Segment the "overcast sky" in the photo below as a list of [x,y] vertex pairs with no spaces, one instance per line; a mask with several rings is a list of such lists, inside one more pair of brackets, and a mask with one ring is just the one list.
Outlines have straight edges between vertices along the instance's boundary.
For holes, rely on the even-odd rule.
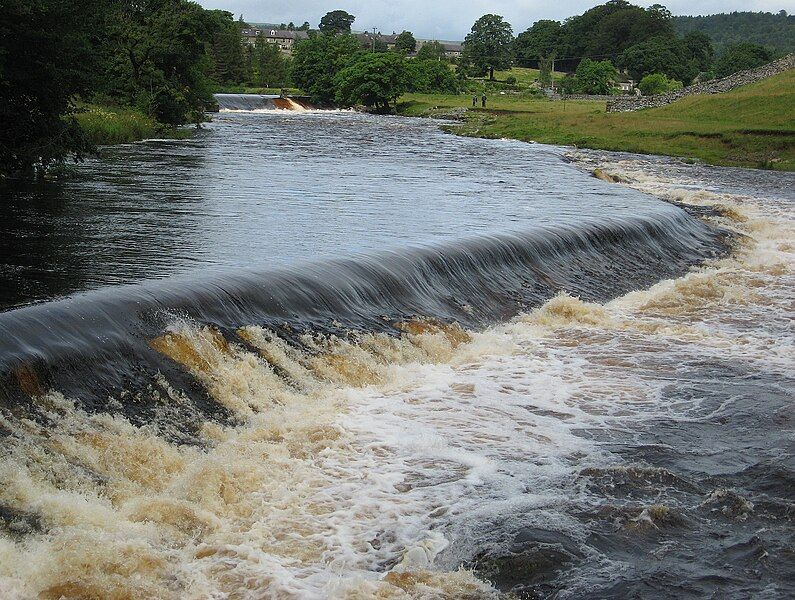
[[[484,14],[495,13],[504,16],[512,25],[515,33],[521,32],[539,19],[562,19],[577,14],[601,2],[597,0],[567,0],[556,2],[545,0],[283,0],[198,0],[204,7],[226,9],[238,16],[242,13],[247,21],[300,24],[308,20],[315,28],[323,14],[335,9],[343,9],[356,16],[354,30],[369,30],[376,26],[383,33],[399,32],[405,29],[413,32],[417,37],[447,40],[462,40],[475,20]],[[795,12],[795,0],[670,0],[632,3],[647,6],[657,3],[665,4],[673,14],[693,15],[737,11]]]

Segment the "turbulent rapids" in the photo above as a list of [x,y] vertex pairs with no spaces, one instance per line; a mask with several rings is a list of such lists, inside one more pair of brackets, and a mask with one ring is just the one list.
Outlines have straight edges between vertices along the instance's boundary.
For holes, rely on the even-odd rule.
[[[210,172],[223,163],[223,190],[208,209],[196,198],[203,245],[156,245],[140,264],[120,251],[109,227],[75,234],[60,246],[74,255],[45,277],[33,249],[6,264],[0,275],[19,289],[51,289],[63,299],[7,294],[0,320],[0,593],[3,598],[465,598],[786,597],[793,581],[792,359],[793,227],[792,176],[697,167],[629,156],[578,153],[564,162],[557,151],[511,143],[450,139],[424,124],[347,115],[223,114],[207,139],[163,151],[131,147],[83,168],[118,173],[64,184],[94,222],[147,202],[125,226],[128,236],[143,239],[154,228],[160,238],[182,211],[152,209],[176,201],[134,168],[137,160],[168,173],[195,160]],[[266,132],[277,146],[305,127],[326,127],[346,136],[293,149],[291,156],[253,144]],[[97,255],[91,277],[75,278],[87,246]],[[49,211],[38,190],[14,190],[22,202]],[[258,165],[279,184],[267,189],[248,185]],[[431,181],[442,215],[417,203]],[[302,159],[322,174],[302,186]],[[192,202],[188,185],[178,190],[179,202]],[[381,136],[396,140],[394,149],[374,143]],[[266,199],[279,195],[278,213]],[[49,220],[73,218],[57,210]],[[316,240],[307,252],[297,241]],[[283,162],[283,174],[265,168]],[[213,268],[189,271],[199,261]]]

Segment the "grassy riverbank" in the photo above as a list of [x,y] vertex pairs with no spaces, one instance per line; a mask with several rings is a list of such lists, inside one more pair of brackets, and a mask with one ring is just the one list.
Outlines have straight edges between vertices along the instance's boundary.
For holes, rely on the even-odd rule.
[[76,116],[78,122],[93,145],[105,145],[127,143],[144,139],[155,138],[171,138],[182,139],[192,135],[192,131],[187,129],[164,126],[153,119],[133,109],[125,108],[115,108],[93,105],[85,105]]
[[397,107],[401,114],[412,116],[442,115],[452,109],[467,108],[462,125],[450,129],[460,135],[491,138],[507,138],[589,148],[675,156],[700,160],[712,164],[795,171],[795,69],[774,77],[724,94],[687,97],[666,107],[630,113],[605,113],[605,102],[585,101],[553,101],[513,95],[491,95],[488,109],[472,109],[470,96],[405,95]]

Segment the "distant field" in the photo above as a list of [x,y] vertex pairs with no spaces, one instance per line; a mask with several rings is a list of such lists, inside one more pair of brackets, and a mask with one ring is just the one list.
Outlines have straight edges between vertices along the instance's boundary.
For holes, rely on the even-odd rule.
[[[552,101],[513,95],[490,95],[488,109],[468,109],[463,125],[450,129],[461,135],[492,138],[508,138],[545,143],[611,150],[677,156],[701,160],[712,164],[767,168],[795,171],[795,69],[774,77],[724,94],[688,97],[665,107],[631,113],[605,113],[605,102],[585,101]],[[442,115],[446,109],[469,106],[469,96],[405,95],[397,108],[401,114],[419,116],[431,114]]]

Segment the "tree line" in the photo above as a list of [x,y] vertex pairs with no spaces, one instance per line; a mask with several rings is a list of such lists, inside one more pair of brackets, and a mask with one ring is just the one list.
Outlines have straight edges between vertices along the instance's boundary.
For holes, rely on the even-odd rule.
[[455,93],[471,88],[468,77],[495,77],[495,71],[515,65],[539,67],[541,84],[551,83],[553,67],[574,73],[562,82],[565,92],[609,93],[620,68],[637,80],[647,78],[644,90],[654,93],[701,78],[720,76],[770,61],[775,53],[764,47],[748,43],[729,45],[717,56],[708,35],[700,30],[677,35],[671,14],[661,4],[645,9],[623,0],[612,0],[562,22],[541,20],[514,38],[512,27],[500,15],[487,14],[476,21],[464,42],[463,55],[452,65],[438,41],[420,45],[408,30],[401,33],[390,50],[379,36],[371,37],[368,49],[350,31],[356,17],[339,9],[324,15],[317,29],[289,24],[284,28],[307,32],[306,39],[296,41],[290,58],[260,35],[253,44],[244,43],[240,31],[250,26],[227,11],[206,9],[188,0],[7,0],[0,12],[0,176],[33,174],[69,156],[79,157],[92,149],[75,117],[85,103],[132,108],[169,127],[202,122],[214,90],[232,86],[277,87],[296,86],[320,105],[364,105],[387,111],[404,92]]

